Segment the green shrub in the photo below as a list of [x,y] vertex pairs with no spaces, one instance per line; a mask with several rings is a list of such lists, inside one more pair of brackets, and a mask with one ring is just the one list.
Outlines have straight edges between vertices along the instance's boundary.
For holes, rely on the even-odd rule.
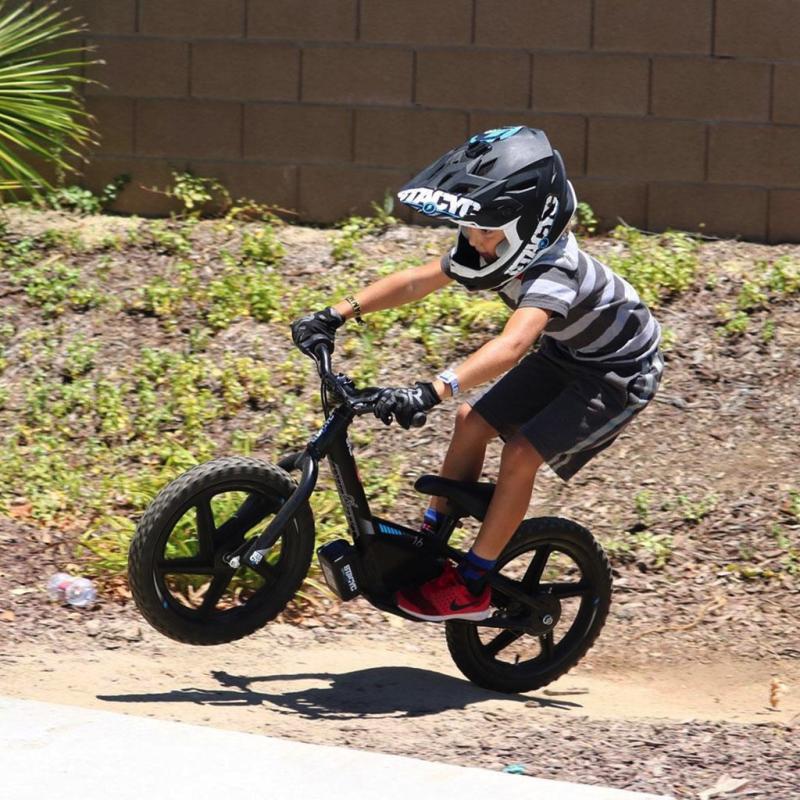
[[666,300],[689,289],[694,284],[698,267],[698,243],[688,235],[680,232],[668,232],[658,235],[647,234],[629,226],[618,226],[610,235],[623,245],[622,252],[612,252],[607,257],[608,266],[629,281],[646,303],[652,307],[656,307]]

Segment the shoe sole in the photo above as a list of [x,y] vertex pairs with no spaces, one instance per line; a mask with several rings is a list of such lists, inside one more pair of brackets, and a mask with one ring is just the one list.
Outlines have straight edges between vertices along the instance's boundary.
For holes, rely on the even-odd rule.
[[480,621],[488,618],[492,613],[491,608],[485,610],[467,613],[455,613],[444,615],[427,615],[398,606],[403,612],[421,620],[428,621],[442,621],[453,620]]

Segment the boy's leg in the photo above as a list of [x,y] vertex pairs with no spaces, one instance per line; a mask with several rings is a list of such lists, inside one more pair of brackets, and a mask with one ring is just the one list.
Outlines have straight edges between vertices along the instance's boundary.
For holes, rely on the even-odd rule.
[[[477,481],[480,476],[488,443],[500,434],[490,425],[467,403],[463,403],[458,409],[452,438],[439,475],[456,480]],[[446,498],[432,497],[430,507],[442,513],[446,511],[447,502]]]
[[526,437],[518,433],[504,445],[496,487],[484,521],[471,549],[479,558],[494,563],[524,518],[532,495],[535,476],[544,460]]

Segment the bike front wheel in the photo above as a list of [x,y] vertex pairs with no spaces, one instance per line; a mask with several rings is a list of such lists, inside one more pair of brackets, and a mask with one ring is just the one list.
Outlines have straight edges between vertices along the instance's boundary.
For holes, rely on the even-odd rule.
[[[557,623],[545,635],[534,635],[513,626],[500,629],[466,621],[452,620],[446,623],[447,644],[453,660],[467,678],[484,688],[507,693],[525,692],[541,688],[569,671],[586,653],[599,635],[609,611],[611,595],[611,570],[603,549],[586,528],[568,520],[557,518],[533,518],[522,523],[498,560],[496,570],[529,596],[548,594],[557,601],[559,611]],[[492,603],[505,618],[519,617],[521,626],[527,612],[522,604],[493,589]]]
[[223,644],[247,636],[275,617],[295,595],[307,574],[313,553],[315,536],[313,516],[307,503],[301,506],[258,566],[230,567],[222,558],[264,529],[297,486],[281,468],[255,458],[233,457],[214,460],[193,468],[165,487],[155,498],[139,522],[129,550],[129,581],[133,597],[142,615],[156,629],[174,640],[197,645]]

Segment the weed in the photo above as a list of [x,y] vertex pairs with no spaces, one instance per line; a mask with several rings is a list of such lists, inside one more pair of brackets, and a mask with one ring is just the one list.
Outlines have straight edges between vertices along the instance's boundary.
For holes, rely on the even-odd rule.
[[101,213],[112,205],[120,193],[130,181],[130,176],[126,174],[117,176],[96,195],[89,190],[78,186],[62,186],[44,195],[43,204],[47,207],[58,210],[63,210],[88,215]]
[[331,249],[331,256],[335,262],[355,261],[358,255],[357,244],[368,235],[375,235],[385,232],[388,228],[397,223],[397,219],[391,215],[392,207],[392,198],[388,195],[382,206],[376,203],[371,204],[375,214],[370,217],[352,216],[339,225],[340,233],[336,238]]
[[588,237],[593,235],[597,232],[598,221],[590,205],[585,202],[579,202],[576,211],[573,223],[573,229],[576,235],[583,237]]
[[149,238],[152,246],[157,252],[167,255],[187,255],[191,253],[191,241],[186,228],[174,228],[165,220],[156,220],[146,227],[146,234]]
[[66,265],[57,254],[37,264],[26,267],[13,275],[14,282],[23,288],[29,302],[42,308],[45,317],[56,317],[62,314],[69,308],[76,311],[85,311],[101,304],[103,298],[96,287],[84,283],[79,269]]
[[604,548],[611,557],[625,563],[629,563],[647,557],[651,558],[653,567],[657,569],[663,569],[669,561],[674,551],[674,540],[670,534],[655,533],[648,530],[633,533],[626,532],[620,536],[604,541]]
[[77,336],[67,345],[65,358],[61,374],[66,378],[73,380],[88,373],[93,369],[95,356],[100,347],[100,343],[89,342],[83,337]]
[[241,252],[243,262],[249,264],[260,266],[270,266],[279,262],[285,256],[285,248],[277,237],[272,226],[266,225],[253,232],[245,232],[242,237]]
[[650,522],[650,507],[652,499],[652,494],[647,490],[642,490],[637,492],[634,498],[634,507],[637,518],[642,526],[647,527]]
[[684,522],[694,525],[700,522],[712,512],[716,507],[718,500],[717,496],[712,493],[698,500],[692,500],[687,496],[683,494],[678,494],[675,503],[677,507],[680,511]]
[[671,231],[658,235],[649,235],[629,226],[617,226],[610,235],[624,246],[622,253],[610,253],[607,259],[609,267],[631,283],[645,302],[652,307],[657,307],[661,302],[690,288],[694,283],[698,267],[698,243],[687,234]]

